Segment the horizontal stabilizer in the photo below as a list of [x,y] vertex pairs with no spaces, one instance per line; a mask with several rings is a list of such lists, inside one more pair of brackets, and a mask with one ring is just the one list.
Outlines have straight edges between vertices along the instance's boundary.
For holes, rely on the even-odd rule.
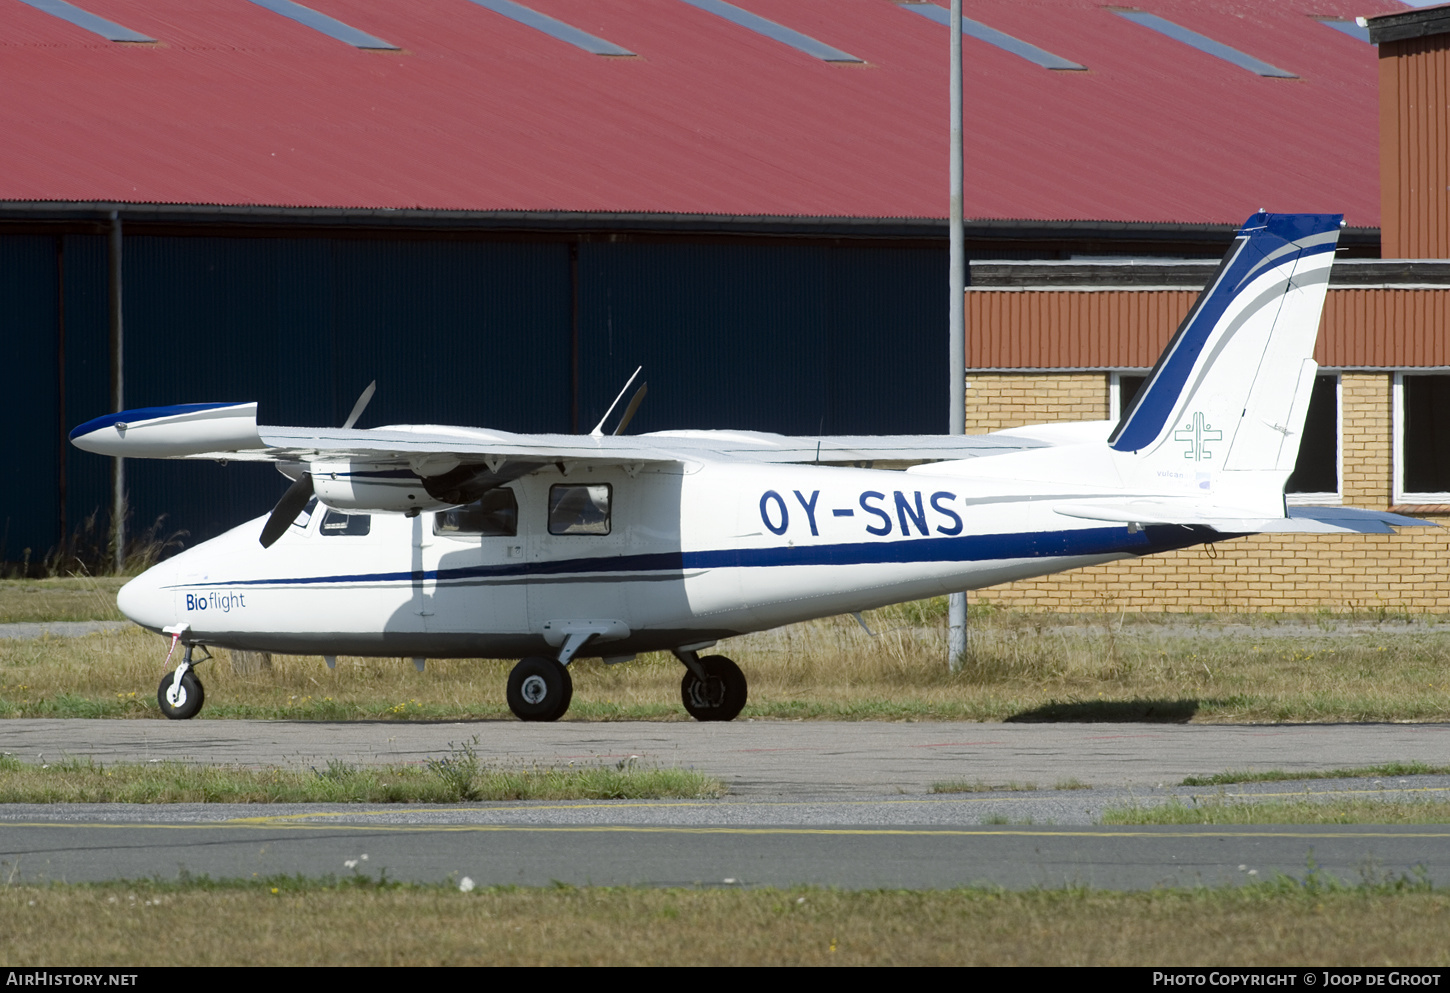
[[1312,507],[1289,507],[1288,517],[1298,520],[1312,520],[1336,526],[1345,530],[1357,533],[1394,533],[1394,527],[1421,526],[1440,526],[1433,521],[1382,511],[1348,507]]
[[1238,509],[1203,504],[1199,501],[1168,498],[1149,498],[1137,500],[1101,501],[1054,505],[1054,512],[1067,517],[1126,524],[1130,526],[1173,525],[1208,527],[1225,534],[1324,534],[1347,533],[1395,533],[1394,526],[1434,526],[1432,522],[1387,512],[1341,507],[1313,507],[1291,508],[1287,517],[1268,518]]

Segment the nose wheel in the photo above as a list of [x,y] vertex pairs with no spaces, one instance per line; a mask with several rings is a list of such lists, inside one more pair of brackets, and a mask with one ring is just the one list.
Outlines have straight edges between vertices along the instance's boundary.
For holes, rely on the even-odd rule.
[[698,721],[730,721],[739,715],[747,700],[747,681],[739,667],[729,658],[722,656],[697,658],[695,667],[688,664],[681,686],[682,702],[688,713]]
[[[194,658],[194,645],[187,644],[180,662],[175,669],[167,672],[160,682],[157,693],[158,705],[163,715],[169,719],[182,720],[193,718],[201,709],[204,702],[204,689],[193,668],[196,663],[212,658],[203,646],[201,658]],[[171,648],[165,661],[169,662],[185,629],[183,625],[175,628],[166,628],[165,632],[172,635]]]
[[513,669],[508,679],[506,695],[509,708],[520,720],[535,722],[555,721],[562,717],[567,710],[572,698],[572,680],[566,667],[555,659],[540,657],[523,658]]
[[189,719],[197,714],[202,708],[204,701],[204,687],[194,671],[189,669],[182,674],[178,685],[175,671],[169,671],[162,679],[158,688],[157,697],[161,711],[168,719],[179,720]]

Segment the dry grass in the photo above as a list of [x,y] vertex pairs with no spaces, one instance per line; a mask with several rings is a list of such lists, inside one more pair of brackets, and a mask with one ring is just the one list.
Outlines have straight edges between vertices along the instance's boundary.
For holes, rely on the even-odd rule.
[[182,947],[187,965],[681,965],[855,965],[1438,966],[1450,965],[1450,896],[1410,883],[1343,887],[1313,876],[1235,889],[1125,893],[1073,890],[1015,893],[979,890],[928,892],[849,892],[818,890],[494,889],[462,893],[455,887],[380,886],[362,879],[323,883],[282,879],[225,885],[203,882],[0,888],[0,964],[154,965],[160,936],[186,934]]
[[88,620],[125,620],[116,606],[116,593],[126,581],[127,577],[77,577],[0,581],[0,623]]
[[[731,640],[717,649],[735,658],[750,679],[750,700],[743,717],[791,719],[1156,721],[1160,722],[1439,721],[1450,719],[1450,627],[1425,618],[1411,624],[1326,616],[1308,618],[1027,614],[975,608],[972,617],[972,657],[960,675],[945,670],[944,601],[927,601],[875,612],[866,618],[877,634],[870,637],[850,618],[831,618]],[[318,657],[275,657],[272,670],[237,676],[224,657],[199,669],[207,690],[205,717],[508,719],[503,691],[511,661],[430,660],[423,675],[402,659],[344,659],[330,672]],[[134,630],[82,638],[0,642],[0,716],[158,716],[154,695],[166,646],[161,638]],[[611,667],[586,659],[572,665],[575,691],[570,720],[687,720],[679,699],[680,665],[666,654]]]

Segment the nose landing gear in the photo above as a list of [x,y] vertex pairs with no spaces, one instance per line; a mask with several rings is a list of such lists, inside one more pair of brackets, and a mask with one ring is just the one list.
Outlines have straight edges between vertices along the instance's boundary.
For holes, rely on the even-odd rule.
[[[193,658],[194,646],[188,643],[184,649],[182,660],[174,670],[167,672],[160,682],[157,693],[158,704],[163,715],[172,720],[183,720],[192,718],[201,710],[204,702],[204,689],[193,669],[194,665],[211,658],[209,653],[200,659]],[[172,636],[172,645],[167,657],[168,663],[183,631],[168,631]]]

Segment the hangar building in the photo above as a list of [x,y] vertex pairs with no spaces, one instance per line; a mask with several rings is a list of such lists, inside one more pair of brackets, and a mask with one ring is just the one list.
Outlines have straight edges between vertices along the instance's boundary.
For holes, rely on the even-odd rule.
[[[946,27],[937,4],[822,0],[446,0],[423,6],[392,0],[81,0],[0,0],[5,6],[0,204],[0,340],[18,385],[0,399],[20,453],[0,498],[0,561],[35,563],[110,509],[109,466],[63,444],[67,428],[114,407],[256,398],[265,421],[336,423],[368,380],[380,380],[368,423],[440,421],[525,430],[587,430],[637,364],[652,384],[636,428],[697,427],[872,433],[943,430],[946,423]],[[1135,10],[1075,0],[967,0],[968,253],[972,258],[969,423],[983,430],[1014,420],[1014,390],[1038,397],[1024,419],[1104,415],[1172,330],[1175,299],[1192,297],[1194,261],[1218,257],[1235,225],[1257,208],[1345,212],[1344,257],[1373,263],[1381,254],[1381,56],[1354,16],[1402,11],[1392,0],[1162,1]],[[131,463],[125,479],[133,535],[155,521],[193,543],[268,508],[284,486],[267,469]],[[1083,290],[1096,300],[1149,308],[1113,342],[1080,335],[1067,351],[1045,343],[1081,317],[1032,309]],[[987,597],[1081,601],[1080,590],[1026,588]],[[1109,292],[1102,272],[1136,281],[1134,293]],[[1406,368],[1433,369],[1439,353],[1415,352]],[[1342,392],[1354,362],[1335,357]],[[996,312],[1015,295],[1023,315]]]

